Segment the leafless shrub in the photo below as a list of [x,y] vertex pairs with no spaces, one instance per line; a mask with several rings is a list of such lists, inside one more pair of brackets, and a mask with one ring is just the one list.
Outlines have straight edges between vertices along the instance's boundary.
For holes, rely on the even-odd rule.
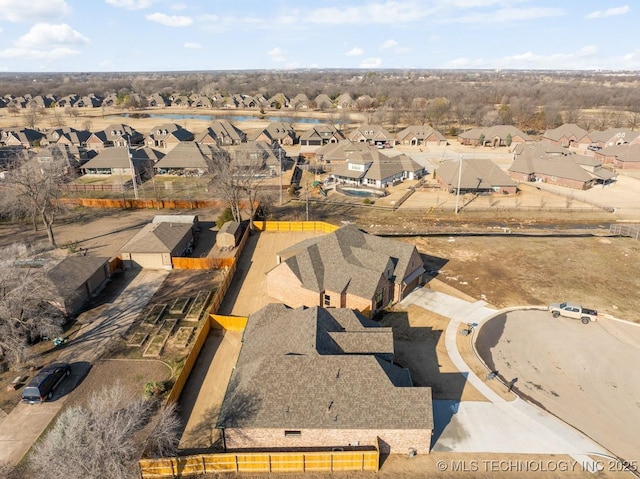
[[30,457],[29,465],[35,479],[57,477],[68,479],[126,479],[139,477],[137,461],[146,449],[156,456],[174,453],[177,445],[179,424],[173,407],[159,407],[158,401],[131,397],[121,384],[104,388],[89,399],[86,406],[74,406],[67,409],[60,415],[53,428],[34,449]]

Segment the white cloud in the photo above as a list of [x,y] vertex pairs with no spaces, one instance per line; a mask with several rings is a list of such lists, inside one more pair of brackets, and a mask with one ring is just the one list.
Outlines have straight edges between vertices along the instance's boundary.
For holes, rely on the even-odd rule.
[[71,9],[65,0],[31,0],[26,3],[22,0],[0,0],[0,11],[2,11],[2,19],[14,22],[29,22],[50,21],[62,18],[70,13]]
[[348,56],[360,56],[364,54],[364,50],[363,49],[358,47],[355,47],[348,51],[347,51],[345,55]]
[[471,59],[467,57],[456,58],[446,63],[445,67],[458,69],[473,68],[514,69],[597,69],[606,67],[602,64],[602,59],[597,57],[598,49],[595,45],[587,45],[574,52],[549,54],[540,54],[529,51],[499,58],[489,59],[481,58]]
[[416,21],[428,14],[429,9],[415,1],[398,1],[390,0],[385,2],[371,2],[365,5],[342,7],[333,7],[319,8],[306,14],[309,22],[314,23],[329,25],[362,24],[398,24]]
[[360,68],[377,68],[381,66],[383,61],[379,58],[368,58],[364,60],[360,63]]
[[105,0],[107,4],[117,7],[122,8],[129,10],[138,10],[147,8],[153,5],[154,0]]
[[187,6],[185,3],[174,3],[176,4],[172,4],[170,7],[171,10],[179,11],[184,10],[188,7]]
[[630,11],[630,7],[627,5],[623,5],[625,6],[610,8],[601,12],[600,10],[589,13],[585,18],[590,19],[594,19],[626,14]]
[[536,7],[532,8],[506,8],[484,13],[474,13],[456,18],[453,21],[461,23],[478,23],[482,24],[491,23],[503,23],[544,18],[563,16],[564,10],[557,8],[549,8]]
[[200,43],[192,42],[187,42],[185,43],[184,44],[184,48],[191,49],[198,49],[202,48],[202,45]]
[[383,44],[379,47],[382,49],[388,49],[396,47],[398,44],[398,42],[392,39],[391,39],[381,43]]
[[275,62],[283,62],[286,60],[285,57],[285,53],[282,49],[278,47],[275,47],[270,50],[267,53],[271,60]]
[[146,19],[150,21],[156,22],[169,27],[185,27],[191,25],[193,22],[192,18],[185,16],[172,16],[161,13],[155,13],[146,15]]
[[14,42],[14,46],[0,51],[0,57],[11,58],[20,58],[53,60],[65,57],[80,54],[78,48],[90,43],[89,39],[66,24],[48,24],[40,23],[33,26],[28,33],[22,36]]

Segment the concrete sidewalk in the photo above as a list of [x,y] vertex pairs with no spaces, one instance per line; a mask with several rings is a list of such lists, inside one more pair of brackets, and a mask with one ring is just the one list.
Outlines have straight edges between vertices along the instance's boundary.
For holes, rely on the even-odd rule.
[[0,461],[15,465],[21,460],[63,407],[68,395],[89,371],[92,362],[99,358],[113,338],[124,334],[137,316],[161,285],[169,272],[145,270],[139,271],[114,302],[109,304],[94,315],[90,315],[90,321],[84,325],[73,340],[66,344],[58,359],[71,364],[72,374],[59,386],[51,400],[38,405],[18,404],[2,422],[0,430]]
[[484,301],[470,302],[426,288],[421,288],[412,293],[400,303],[401,308],[413,304],[448,318],[449,322],[445,334],[445,344],[448,355],[458,370],[466,376],[468,381],[491,402],[434,401],[434,419],[435,423],[433,451],[513,453],[550,454],[569,455],[582,465],[592,462],[586,454],[606,454],[605,450],[591,439],[551,414],[520,399],[508,402],[488,387],[468,366],[458,351],[456,340],[460,324],[473,323],[479,324],[497,315],[499,311],[487,307]]

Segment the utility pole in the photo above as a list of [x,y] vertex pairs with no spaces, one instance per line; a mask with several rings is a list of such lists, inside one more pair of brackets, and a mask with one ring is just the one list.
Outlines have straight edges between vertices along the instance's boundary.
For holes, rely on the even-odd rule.
[[306,221],[309,221],[309,182],[307,179],[306,186]]
[[282,205],[283,203],[283,194],[282,190],[283,184],[282,185],[283,180],[282,176],[283,174],[282,159],[282,149],[283,148],[279,147],[278,152],[279,162],[280,168],[279,177],[280,175],[279,184],[279,204]]
[[462,156],[460,156],[459,163],[458,182],[456,194],[455,213],[457,215],[459,211],[459,199],[461,183],[462,163]]

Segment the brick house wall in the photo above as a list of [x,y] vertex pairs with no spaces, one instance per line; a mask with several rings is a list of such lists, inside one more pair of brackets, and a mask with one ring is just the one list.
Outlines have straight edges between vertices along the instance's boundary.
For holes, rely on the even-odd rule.
[[261,448],[292,448],[303,447],[336,448],[354,446],[375,446],[378,436],[381,441],[381,453],[405,454],[411,449],[415,449],[418,454],[429,454],[432,433],[432,429],[392,430],[360,429],[313,429],[297,430],[250,428],[226,428],[224,432],[224,441],[226,449]]
[[286,264],[283,263],[276,268],[267,273],[267,295],[290,306],[295,308],[306,305],[321,305],[320,301],[321,299],[320,294],[303,288],[297,277]]
[[630,169],[640,169],[640,161],[623,161],[619,160],[616,158],[613,163],[613,165],[617,168],[629,170]]
[[579,180],[575,180],[567,178],[555,177],[548,175],[537,173],[535,177],[542,179],[546,183],[577,189],[581,190],[585,190],[589,188],[589,185],[585,184],[585,182]]

